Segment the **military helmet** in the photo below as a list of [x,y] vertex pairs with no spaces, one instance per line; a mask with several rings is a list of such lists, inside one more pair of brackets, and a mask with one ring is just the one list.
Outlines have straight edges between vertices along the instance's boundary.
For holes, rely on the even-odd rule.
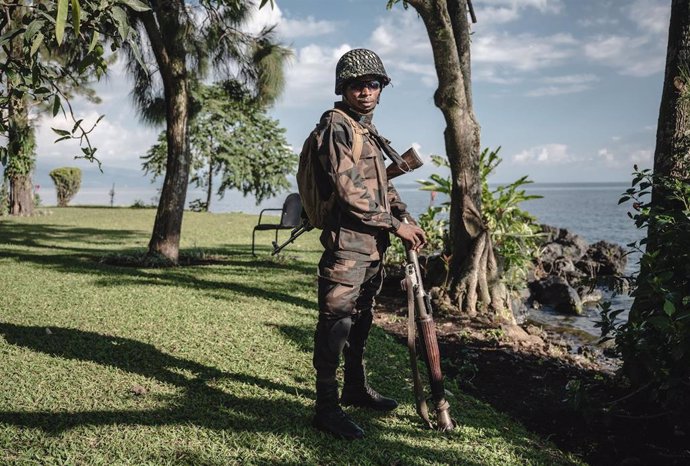
[[390,83],[390,79],[387,74],[381,60],[378,55],[370,50],[361,48],[351,50],[345,53],[339,60],[336,67],[335,91],[336,95],[341,95],[346,83],[351,80],[364,76],[371,75],[375,75],[380,79],[382,87]]

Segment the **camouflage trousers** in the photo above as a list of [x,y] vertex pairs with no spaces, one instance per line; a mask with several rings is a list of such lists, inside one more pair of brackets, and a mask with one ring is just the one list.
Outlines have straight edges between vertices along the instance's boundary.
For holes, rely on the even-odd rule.
[[323,256],[319,264],[318,292],[319,318],[315,334],[313,363],[317,373],[317,382],[335,383],[336,372],[340,361],[340,354],[343,353],[345,361],[345,384],[364,382],[364,367],[363,358],[367,338],[372,324],[374,301],[381,289],[383,278],[383,269],[381,261],[360,261],[336,258],[327,251]]

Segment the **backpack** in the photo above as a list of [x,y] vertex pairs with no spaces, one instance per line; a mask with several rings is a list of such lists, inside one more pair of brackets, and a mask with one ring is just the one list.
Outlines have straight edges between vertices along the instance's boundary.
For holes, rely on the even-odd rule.
[[[322,143],[321,137],[320,124],[317,124],[315,128],[304,142],[300,155],[296,179],[303,209],[302,216],[306,218],[311,226],[323,230],[328,215],[331,211],[335,202],[335,195],[328,181],[328,177],[318,158],[318,151]],[[339,112],[350,125],[353,133],[352,152],[355,164],[359,162],[363,150],[364,135],[368,133],[367,129],[363,127],[342,110],[336,108],[326,111],[322,117],[331,112]]]

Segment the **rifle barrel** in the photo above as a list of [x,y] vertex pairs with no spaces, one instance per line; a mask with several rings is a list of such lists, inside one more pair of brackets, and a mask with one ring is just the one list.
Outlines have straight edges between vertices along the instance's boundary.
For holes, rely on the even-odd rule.
[[300,236],[304,233],[311,230],[313,227],[306,222],[304,222],[292,230],[289,238],[285,242],[280,245],[274,242],[274,249],[271,255],[275,255],[288,245],[296,240]]

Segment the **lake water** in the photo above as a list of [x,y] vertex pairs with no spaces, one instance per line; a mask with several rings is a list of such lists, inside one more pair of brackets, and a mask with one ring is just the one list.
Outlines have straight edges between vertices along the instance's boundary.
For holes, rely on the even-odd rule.
[[[542,199],[525,202],[522,206],[536,217],[540,223],[561,227],[581,236],[590,244],[602,240],[619,244],[623,246],[641,238],[644,233],[638,230],[627,216],[629,204],[618,205],[618,200],[623,192],[629,187],[629,183],[535,183],[527,187],[527,193],[542,195]],[[224,199],[215,199],[212,203],[212,212],[235,212],[258,213],[261,209],[269,207],[280,207],[285,194],[263,202],[257,205],[253,197],[245,197],[234,192],[227,194]],[[577,317],[561,316],[547,311],[530,312],[529,319],[557,325],[566,325],[597,335],[598,331],[592,323],[599,317],[596,308],[587,309],[586,315]],[[416,184],[399,184],[397,188],[411,213],[416,216],[428,208],[431,193],[419,190]],[[154,186],[147,188],[131,189],[117,188],[114,200],[115,205],[130,205],[137,200],[149,203],[156,201],[156,190]],[[71,205],[85,204],[109,205],[110,199],[107,188],[83,188],[74,200]],[[614,308],[630,309],[631,301],[629,296],[605,296],[611,300]],[[637,257],[630,256],[626,270],[627,274],[635,272],[637,267]],[[54,193],[41,192],[44,202],[50,205],[55,203]],[[189,190],[188,200],[206,197],[200,190]],[[434,200],[438,204],[445,200],[441,195]]]

